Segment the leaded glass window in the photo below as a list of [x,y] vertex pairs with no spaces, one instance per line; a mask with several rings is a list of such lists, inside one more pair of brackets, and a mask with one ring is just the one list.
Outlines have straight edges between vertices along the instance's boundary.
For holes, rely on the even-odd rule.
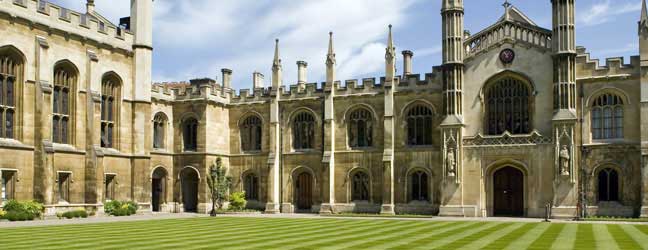
[[598,177],[598,195],[599,201],[619,201],[619,176],[616,170],[609,168],[605,168],[599,172]]
[[432,145],[433,121],[433,114],[431,109],[425,106],[421,105],[417,105],[410,109],[407,114],[407,144],[413,146]]
[[107,148],[111,148],[115,147],[115,135],[118,127],[116,117],[119,113],[117,113],[119,100],[118,96],[121,83],[117,77],[113,75],[108,75],[103,78],[102,82],[101,105],[101,147]]
[[243,151],[260,151],[262,142],[262,121],[257,115],[253,115],[248,117],[241,123],[240,128],[241,146]]
[[507,131],[513,134],[527,134],[531,132],[530,115],[530,106],[531,94],[529,89],[526,84],[519,80],[512,78],[504,78],[489,85],[485,92],[486,114],[486,132],[490,135],[500,135]]
[[153,148],[157,149],[161,149],[165,148],[165,129],[167,121],[166,115],[163,113],[159,113],[155,115],[153,122],[153,134],[154,132],[153,141]]
[[428,201],[428,176],[425,172],[421,171],[416,171],[410,175],[410,190],[411,188],[410,197],[410,201]]
[[355,201],[368,201],[369,199],[370,187],[369,176],[367,173],[359,171],[352,175],[352,200]]
[[293,148],[296,150],[314,149],[315,129],[315,119],[311,113],[307,112],[300,112],[295,118],[293,122],[292,133],[293,131]]
[[348,133],[349,147],[369,147],[373,146],[373,119],[372,114],[368,109],[361,108],[353,111],[349,117]]
[[64,64],[56,67],[54,70],[53,109],[52,139],[54,143],[68,144],[71,140],[69,131],[71,131],[71,123],[69,122],[71,119],[72,102],[74,99],[72,88],[76,81],[76,75],[70,66]]
[[197,149],[197,141],[198,125],[198,121],[194,118],[189,118],[184,121],[183,126],[184,151],[196,151]]
[[597,140],[602,139],[619,139],[624,137],[623,129],[624,127],[623,121],[624,117],[623,101],[619,96],[611,94],[605,94],[596,98],[592,104],[591,117],[591,129],[593,139]]
[[16,95],[15,91],[17,87],[16,84],[19,69],[21,65],[19,61],[9,56],[0,56],[0,138],[6,138],[13,139],[15,136],[15,123],[16,105],[15,101]]
[[254,174],[247,174],[244,178],[244,187],[245,195],[247,200],[258,200],[259,198],[259,177]]

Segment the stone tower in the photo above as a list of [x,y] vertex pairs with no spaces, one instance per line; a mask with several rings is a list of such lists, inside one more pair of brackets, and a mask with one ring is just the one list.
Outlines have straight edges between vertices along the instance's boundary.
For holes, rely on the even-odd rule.
[[578,204],[577,177],[579,173],[576,164],[581,155],[576,153],[577,148],[575,144],[576,140],[575,135],[577,119],[576,108],[576,62],[575,29],[575,0],[552,0],[552,15],[553,19],[552,40],[554,70],[553,75],[553,104],[554,108],[553,121],[553,138],[555,146],[554,173],[554,214],[559,216],[573,214],[573,207]]
[[[463,0],[442,0],[441,14],[442,18],[442,59],[443,111],[444,119],[441,124],[442,136],[442,158],[443,172],[442,203],[440,207],[440,215],[451,216],[464,216],[461,204],[463,204],[461,193],[456,190],[460,189],[462,166],[462,137],[464,124],[463,111],[463,106],[464,52],[463,42],[464,36],[464,9]],[[455,162],[454,167],[448,167],[447,162]]]
[[642,198],[641,217],[648,217],[648,11],[645,0],[642,0],[642,10],[638,28],[641,67],[640,78],[641,100],[641,114],[640,120],[642,159]]
[[[133,176],[139,183],[147,183],[149,175],[150,155],[151,147],[150,143],[152,136],[151,130],[147,128],[152,117],[151,112],[152,59],[153,43],[152,44],[153,10],[153,0],[131,0],[131,19],[130,27],[135,36],[133,45],[132,46],[134,55],[133,84],[133,91],[132,95],[134,99],[133,114],[133,125],[132,142],[133,154],[140,156],[132,160]],[[148,202],[150,199],[150,185],[133,189],[133,197],[136,201],[143,202]]]

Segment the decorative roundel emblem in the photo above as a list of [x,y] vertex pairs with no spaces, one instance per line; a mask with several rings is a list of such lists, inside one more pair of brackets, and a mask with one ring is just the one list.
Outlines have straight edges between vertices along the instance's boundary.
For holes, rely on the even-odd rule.
[[501,51],[499,56],[501,61],[506,64],[508,64],[512,63],[515,58],[515,53],[513,50],[509,49],[505,49]]

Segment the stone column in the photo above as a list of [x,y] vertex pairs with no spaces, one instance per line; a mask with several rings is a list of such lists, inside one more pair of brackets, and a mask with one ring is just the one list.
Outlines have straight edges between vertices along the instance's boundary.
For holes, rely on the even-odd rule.
[[394,114],[394,91],[398,84],[395,74],[396,74],[396,53],[393,40],[392,31],[392,25],[389,25],[388,39],[385,58],[385,73],[384,96],[384,121],[383,166],[383,199],[381,209],[381,214],[395,214],[394,205],[394,122],[393,118]]
[[[36,75],[35,112],[34,117],[35,121],[34,136],[34,170],[36,178],[34,182],[34,199],[41,201],[46,205],[50,205],[56,203],[54,196],[54,187],[55,173],[53,163],[53,154],[54,152],[51,137],[52,88],[51,77],[53,69],[48,63],[48,55],[49,45],[47,39],[43,37],[37,36],[36,41],[35,69]],[[48,209],[45,214],[50,214],[55,211]]]
[[272,80],[270,114],[270,131],[269,135],[270,143],[270,152],[267,163],[268,165],[268,199],[266,206],[265,213],[280,213],[280,177],[281,171],[280,167],[281,149],[280,131],[281,126],[280,119],[279,102],[281,95],[282,71],[282,65],[279,56],[279,49],[278,44],[279,40],[277,38],[275,46],[275,52],[272,69]]
[[326,77],[324,109],[324,139],[323,143],[322,176],[322,204],[320,208],[320,214],[330,214],[334,212],[335,196],[335,112],[334,103],[335,91],[337,88],[335,81],[336,71],[335,72],[336,60],[336,56],[333,45],[333,33],[329,32],[329,46],[325,64],[326,64]]
[[641,66],[640,75],[641,103],[640,125],[642,160],[642,205],[640,213],[642,218],[648,218],[648,9],[646,6],[646,1],[642,0],[642,5],[641,18],[639,22],[639,36],[640,58],[640,62]]

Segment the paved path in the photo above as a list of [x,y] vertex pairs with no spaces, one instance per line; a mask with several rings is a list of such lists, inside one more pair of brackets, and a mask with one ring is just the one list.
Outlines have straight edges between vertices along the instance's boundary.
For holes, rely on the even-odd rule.
[[[81,219],[52,219],[18,222],[12,222],[4,221],[0,222],[0,228],[28,227],[37,226],[46,226],[69,225],[120,222],[145,221],[150,220],[176,219],[209,217],[205,214],[185,213],[154,213],[120,217],[104,216],[100,216]],[[217,215],[221,217],[241,217],[264,218],[299,218],[322,219],[341,219],[364,220],[400,220],[423,221],[467,221],[490,222],[526,222],[530,223],[543,221],[542,219],[534,218],[486,217],[488,218],[476,217],[425,217],[415,218],[393,217],[373,217],[331,216],[321,216],[317,214],[262,214],[235,214]],[[552,222],[556,223],[579,223],[602,224],[648,224],[645,222],[628,222],[606,221],[575,221],[563,219],[553,219]]]

